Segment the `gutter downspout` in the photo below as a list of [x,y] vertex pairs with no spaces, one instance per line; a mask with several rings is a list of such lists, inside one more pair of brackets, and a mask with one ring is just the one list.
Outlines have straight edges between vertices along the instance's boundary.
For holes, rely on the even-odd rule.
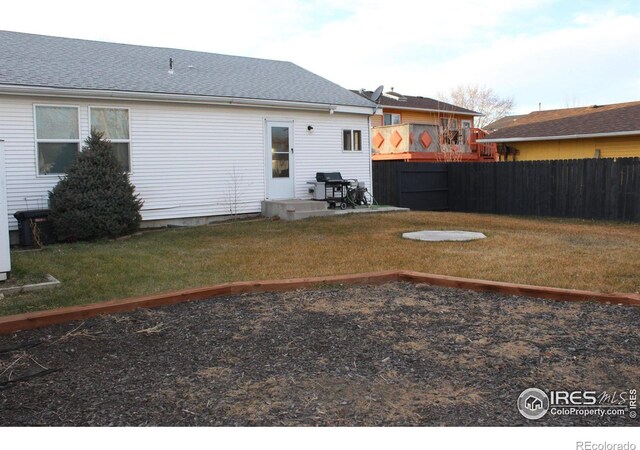
[[368,117],[368,137],[369,159],[369,174],[371,182],[371,195],[374,200],[375,198],[374,194],[373,175],[372,149],[371,146],[371,134],[372,129],[371,122],[371,117],[376,114],[379,109],[381,105],[381,96],[375,103],[376,105],[371,116]]

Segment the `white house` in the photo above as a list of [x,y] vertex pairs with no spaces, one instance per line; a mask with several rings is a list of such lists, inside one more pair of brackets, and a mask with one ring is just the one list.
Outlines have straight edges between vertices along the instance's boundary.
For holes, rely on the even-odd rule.
[[7,215],[6,192],[6,173],[4,169],[4,142],[0,139],[0,219],[0,281],[6,280],[11,269],[11,264],[9,246],[8,222],[3,218]]
[[257,59],[164,48],[127,45],[0,31],[0,140],[4,140],[9,228],[17,230],[14,211],[47,207],[48,193],[76,156],[92,127],[105,132],[128,171],[144,204],[141,215],[146,224],[176,221],[201,223],[214,216],[259,212],[262,199],[309,198],[307,181],[314,179],[317,171],[341,171],[344,177],[359,179],[371,188],[370,116],[375,113],[376,104],[290,62]]

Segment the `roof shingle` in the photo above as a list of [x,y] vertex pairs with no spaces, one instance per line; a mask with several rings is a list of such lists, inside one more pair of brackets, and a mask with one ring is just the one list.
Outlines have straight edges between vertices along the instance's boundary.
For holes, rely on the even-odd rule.
[[640,134],[640,101],[606,105],[533,112],[519,118],[510,126],[504,127],[488,136],[484,141],[491,141],[509,139],[539,139],[559,137],[579,137],[585,135],[633,132]]
[[[380,99],[380,104],[383,106],[401,108],[422,109],[432,111],[455,112],[459,113],[480,116],[480,113],[464,108],[431,98],[419,96],[412,96],[404,95],[394,91],[385,93]],[[372,91],[363,91],[359,94],[371,99]],[[399,99],[390,98],[390,96],[396,97]]]
[[[224,55],[184,50],[102,42],[0,31],[0,86],[5,85],[145,93],[155,93],[268,100],[366,107],[374,107],[370,101],[290,62]],[[169,73],[169,58],[174,60],[174,74]]]

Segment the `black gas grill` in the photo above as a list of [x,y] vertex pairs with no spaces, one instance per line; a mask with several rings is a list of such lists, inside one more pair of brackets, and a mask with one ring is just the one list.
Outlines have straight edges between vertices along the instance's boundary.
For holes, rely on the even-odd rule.
[[335,208],[338,204],[342,210],[347,207],[347,199],[348,189],[354,180],[349,180],[343,179],[340,172],[317,172],[316,175],[317,187],[324,185],[325,200],[329,203],[329,206]]

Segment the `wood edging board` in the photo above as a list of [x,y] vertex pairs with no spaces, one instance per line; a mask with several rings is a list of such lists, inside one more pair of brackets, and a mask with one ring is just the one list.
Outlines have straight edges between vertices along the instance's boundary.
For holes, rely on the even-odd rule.
[[399,281],[404,281],[416,283],[426,283],[431,285],[497,293],[501,294],[531,297],[562,301],[593,301],[610,304],[620,304],[640,307],[640,295],[623,293],[608,294],[591,291],[518,284],[502,282],[437,275],[408,271],[399,271]]
[[640,294],[606,294],[588,291],[565,289],[462,278],[401,270],[332,276],[278,280],[231,282],[210,286],[103,302],[0,317],[0,334],[8,334],[21,330],[33,329],[66,322],[85,319],[100,315],[130,311],[140,308],[149,308],[222,296],[264,292],[286,291],[325,285],[345,284],[354,285],[381,284],[396,281],[405,281],[415,283],[424,283],[436,286],[448,287],[565,301],[595,301],[603,303],[622,304],[640,307]]

